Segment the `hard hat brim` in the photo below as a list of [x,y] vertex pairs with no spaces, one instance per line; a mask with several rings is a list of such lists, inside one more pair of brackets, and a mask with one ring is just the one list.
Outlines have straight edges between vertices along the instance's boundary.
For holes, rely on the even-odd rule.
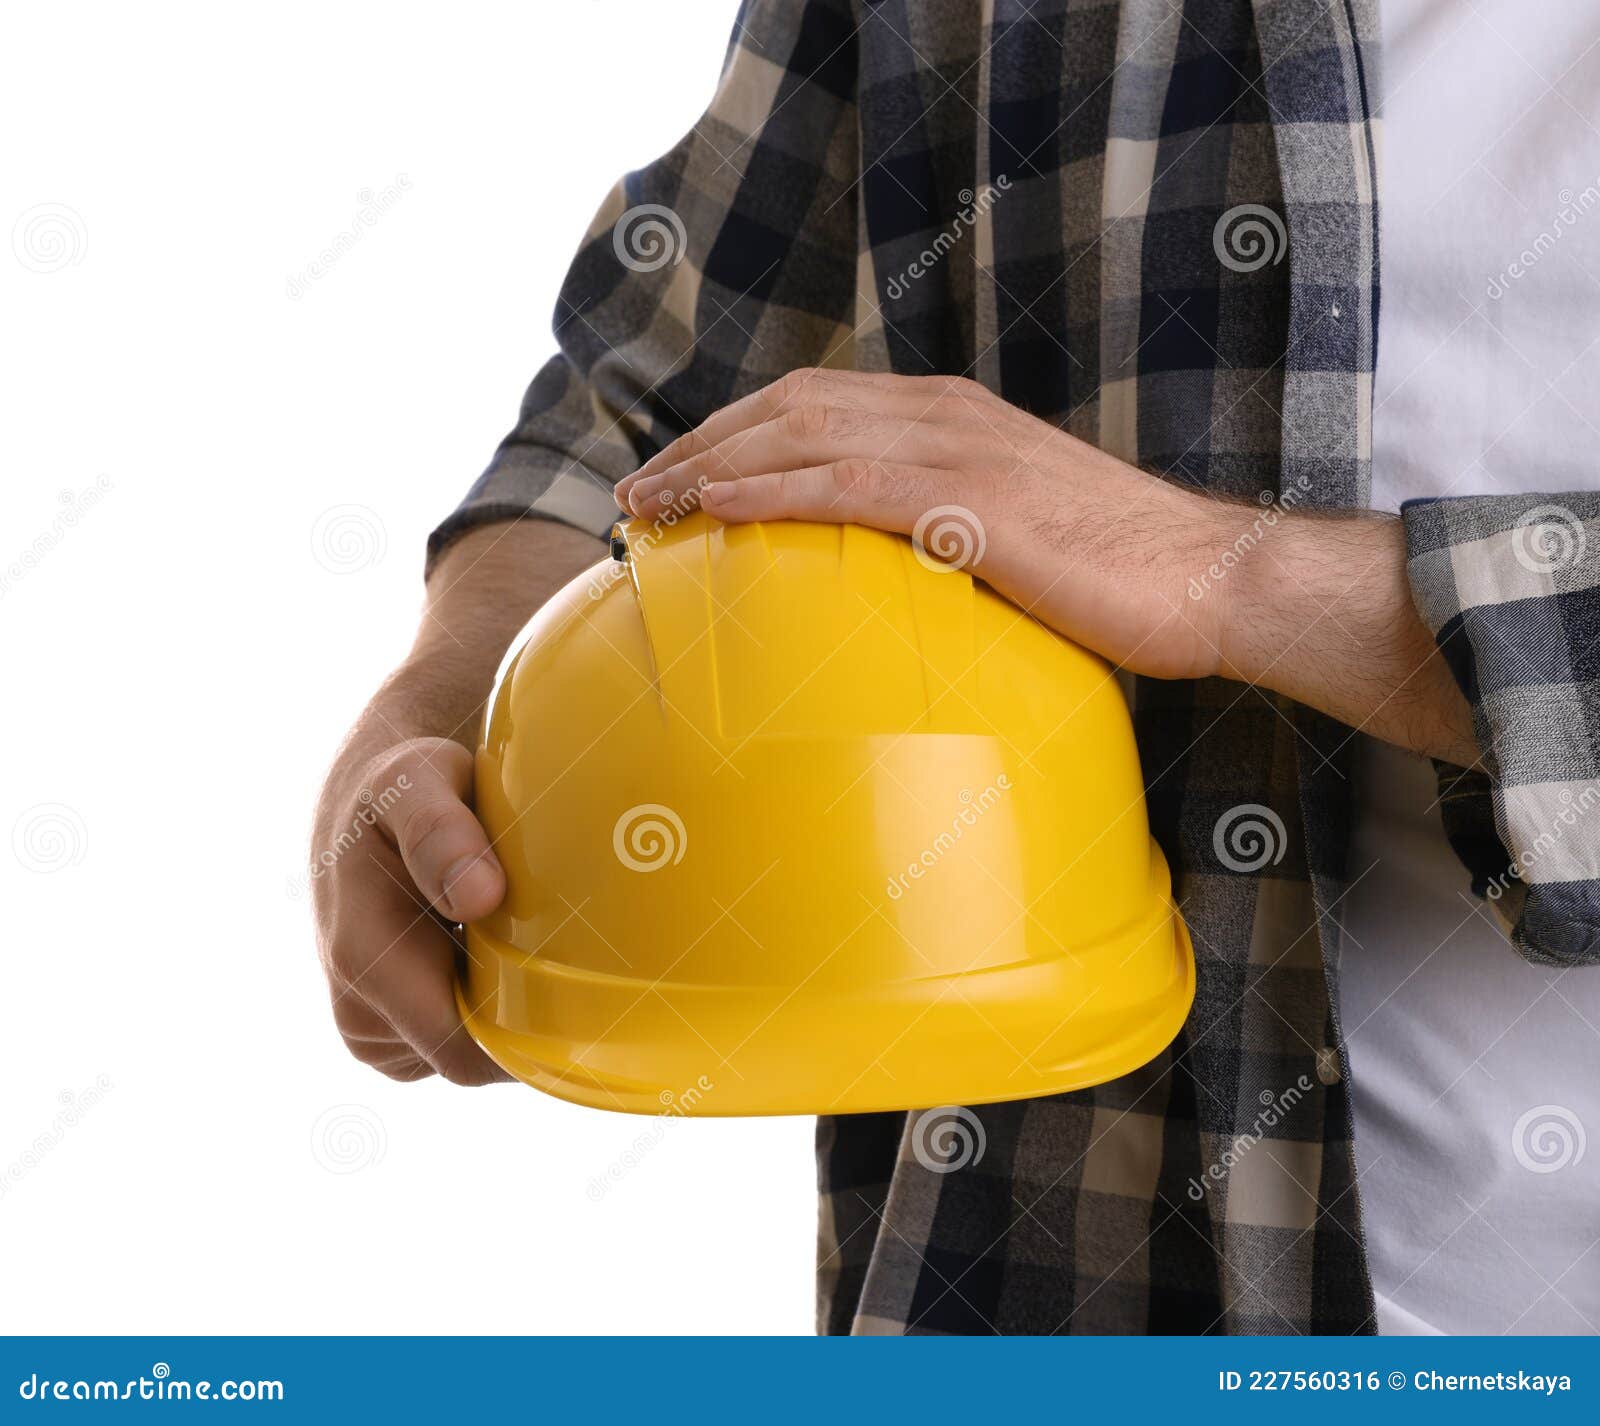
[[474,1039],[507,1074],[546,1093],[577,1105],[630,1113],[672,1113],[710,1117],[858,1113],[1039,1098],[1107,1082],[1141,1068],[1170,1044],[1188,1016],[1196,985],[1188,928],[1169,900],[1154,917],[1090,952],[1097,963],[1111,966],[1161,957],[1171,966],[1168,979],[1139,1011],[1117,1005],[1098,1011],[1076,952],[984,971],[818,996],[772,987],[697,986],[586,972],[527,955],[469,926],[468,966],[456,987],[457,1008]]

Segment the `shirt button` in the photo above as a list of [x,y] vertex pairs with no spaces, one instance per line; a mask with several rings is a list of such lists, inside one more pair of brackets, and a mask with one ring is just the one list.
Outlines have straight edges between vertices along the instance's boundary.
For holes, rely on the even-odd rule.
[[1320,1083],[1328,1087],[1339,1082],[1342,1076],[1337,1052],[1333,1048],[1325,1047],[1318,1050],[1316,1057],[1316,1074]]

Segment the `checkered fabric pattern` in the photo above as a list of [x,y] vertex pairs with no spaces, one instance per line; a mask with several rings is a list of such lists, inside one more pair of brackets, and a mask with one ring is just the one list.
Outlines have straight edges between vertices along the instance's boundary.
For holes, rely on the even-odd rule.
[[1447,830],[1473,875],[1474,890],[1497,909],[1514,943],[1534,962],[1564,966],[1600,964],[1600,823],[1587,825],[1589,813],[1600,808],[1600,717],[1595,691],[1600,668],[1600,495],[1577,493],[1439,499],[1409,502],[1404,509],[1410,576],[1417,604],[1473,707],[1485,771],[1473,775],[1445,768]]
[[[1376,313],[1375,0],[747,0],[710,110],[667,156],[619,184],[598,215],[563,287],[554,321],[561,351],[533,380],[518,424],[431,549],[470,525],[535,513],[602,534],[613,520],[612,483],[722,405],[801,365],[963,375],[1161,478],[1256,500],[1293,494],[1301,508],[1362,506],[1368,490]],[[819,1330],[875,1333],[1354,1333],[1374,1330],[1351,1148],[1351,1108],[1333,984],[1349,828],[1352,731],[1314,712],[1238,683],[1140,681],[1133,692],[1151,818],[1196,945],[1198,989],[1190,1022],[1168,1050],[1137,1073],[1091,1091],[963,1110],[984,1148],[954,1172],[916,1152],[923,1115],[875,1114],[820,1121]],[[1505,538],[1513,510],[1470,500],[1409,516],[1421,600],[1474,695],[1499,776],[1540,790],[1535,798],[1456,769],[1449,808],[1455,842],[1485,864],[1505,861],[1492,806],[1515,846],[1548,803],[1552,756],[1566,780],[1593,774],[1593,741],[1576,711],[1526,708],[1535,684],[1575,705],[1590,676],[1567,651],[1590,605],[1577,575],[1501,593],[1459,546]],[[1576,840],[1534,871],[1518,944],[1561,960],[1590,952],[1551,889],[1581,855]],[[1266,833],[1269,855],[1242,862],[1227,841],[1242,816]],[[1537,678],[1498,644],[1540,640]],[[1530,751],[1530,716],[1561,752]]]

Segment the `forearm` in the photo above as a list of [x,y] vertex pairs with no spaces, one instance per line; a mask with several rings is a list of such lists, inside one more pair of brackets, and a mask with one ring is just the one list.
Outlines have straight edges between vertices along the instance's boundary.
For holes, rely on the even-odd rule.
[[605,556],[605,544],[591,536],[550,520],[532,518],[483,526],[463,534],[443,554],[429,576],[424,613],[411,651],[380,689],[352,736],[371,723],[390,735],[451,737],[470,744],[476,735],[476,723],[505,650],[535,611],[571,578]]
[[[1385,741],[1467,767],[1479,758],[1470,709],[1414,606],[1406,575],[1404,530],[1398,518],[1369,512],[1303,512],[1284,514],[1232,573],[1223,628],[1223,666],[1229,676],[1279,692]],[[1244,507],[1220,517],[1222,530],[1245,529],[1256,516]]]

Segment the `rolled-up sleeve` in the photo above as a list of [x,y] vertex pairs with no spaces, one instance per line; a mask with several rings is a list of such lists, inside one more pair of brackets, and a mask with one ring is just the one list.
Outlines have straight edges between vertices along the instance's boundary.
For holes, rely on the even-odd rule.
[[1516,948],[1531,961],[1567,967],[1600,963],[1600,533],[1600,492],[1428,499],[1403,506],[1412,597],[1473,711],[1481,758],[1475,769],[1440,768],[1445,831],[1472,875],[1473,889],[1494,905]]
[[429,567],[452,539],[474,525],[526,516],[547,517],[602,536],[617,516],[611,487],[660,448],[728,402],[800,366],[849,362],[856,268],[856,140],[854,23],[848,0],[745,0],[715,97],[695,127],[662,158],[618,182],[594,219],[562,286],[553,322],[559,350],[531,381],[517,423],[460,505],[429,537]]

